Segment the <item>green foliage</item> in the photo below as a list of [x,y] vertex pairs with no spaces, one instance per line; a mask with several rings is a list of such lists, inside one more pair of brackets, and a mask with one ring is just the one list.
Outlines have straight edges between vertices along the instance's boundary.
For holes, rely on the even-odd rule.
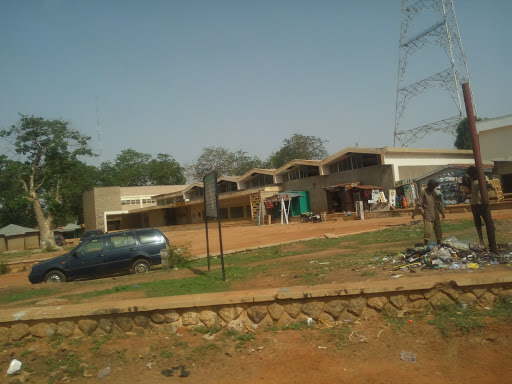
[[225,336],[226,336],[232,339],[237,343],[237,347],[241,347],[245,345],[247,342],[252,341],[256,339],[256,335],[252,333],[242,333],[232,329],[225,332]]
[[268,162],[272,168],[278,168],[292,160],[297,159],[309,160],[322,159],[328,156],[327,152],[324,145],[327,141],[321,139],[313,136],[306,136],[295,133],[292,137],[284,140],[281,148],[277,151],[271,154],[268,160]]
[[169,359],[173,357],[173,352],[166,350],[160,350],[159,355],[164,358]]
[[221,349],[216,343],[210,342],[210,343],[203,345],[197,346],[199,347],[194,348],[192,352],[196,354],[203,355],[207,354],[211,352],[215,352],[220,350]]
[[90,351],[94,354],[98,354],[102,346],[106,343],[112,339],[112,335],[108,334],[99,338],[95,338],[92,343],[93,344],[90,348]]
[[169,264],[169,268],[175,269],[174,268],[186,266],[190,259],[190,252],[188,248],[184,247],[179,247],[174,245],[170,245],[168,249]]
[[470,331],[482,328],[484,324],[483,320],[484,316],[489,314],[470,306],[464,308],[460,305],[447,302],[437,307],[434,313],[435,318],[427,322],[436,326],[442,333],[444,337],[448,336],[450,332],[457,331],[462,331],[463,334],[467,334]]
[[41,287],[35,290],[30,287],[26,288],[20,288],[14,289],[7,295],[0,295],[0,304],[5,304],[20,301],[28,300],[34,298],[44,297],[54,293],[59,289],[57,287],[51,288],[46,288]]
[[20,192],[21,196],[32,205],[40,232],[42,244],[54,245],[53,232],[53,221],[54,215],[63,210],[63,203],[66,196],[65,190],[74,184],[68,180],[74,177],[80,156],[94,156],[88,144],[90,137],[82,135],[79,131],[70,128],[67,122],[60,120],[46,120],[42,118],[20,114],[20,122],[9,129],[0,131],[0,135],[10,146],[17,158],[8,163],[7,171],[12,173],[14,177],[8,188],[9,207],[19,202],[13,195]]
[[194,180],[201,181],[205,175],[214,170],[217,171],[218,176],[239,176],[254,168],[261,168],[265,165],[261,160],[256,157],[249,157],[245,151],[240,150],[233,152],[222,147],[212,147],[203,147],[203,152],[192,166],[190,170],[191,176]]
[[162,185],[180,185],[185,183],[184,170],[169,154],[158,154],[155,159],[149,154],[140,153],[132,149],[126,149],[116,156],[114,162],[105,162],[100,165],[100,184],[103,186],[139,186]]
[[9,268],[6,263],[0,263],[0,275],[7,274],[9,272]]
[[[455,148],[460,149],[472,149],[472,145],[468,119],[464,117],[457,126],[456,131],[456,139],[454,143]],[[475,121],[481,121],[482,119],[475,117]]]

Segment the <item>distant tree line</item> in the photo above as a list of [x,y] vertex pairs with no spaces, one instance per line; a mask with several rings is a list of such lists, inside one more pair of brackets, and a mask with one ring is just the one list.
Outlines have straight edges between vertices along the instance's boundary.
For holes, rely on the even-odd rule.
[[322,159],[328,155],[324,145],[326,141],[316,137],[297,134],[284,140],[281,147],[265,160],[249,155],[243,150],[231,150],[221,147],[205,147],[195,163],[185,168],[169,154],[160,153],[154,156],[131,149],[122,150],[113,161],[102,162],[98,167],[86,164],[85,160],[95,156],[89,143],[91,138],[71,128],[68,122],[61,120],[52,120],[20,114],[20,120],[10,128],[0,131],[0,137],[3,141],[5,152],[0,154],[0,227],[10,224],[39,228],[43,247],[55,247],[53,228],[73,222],[83,223],[82,193],[93,187],[122,186],[180,185],[188,182],[201,181],[204,175],[213,170],[217,171],[219,176],[239,176],[254,168],[277,168],[294,159]]

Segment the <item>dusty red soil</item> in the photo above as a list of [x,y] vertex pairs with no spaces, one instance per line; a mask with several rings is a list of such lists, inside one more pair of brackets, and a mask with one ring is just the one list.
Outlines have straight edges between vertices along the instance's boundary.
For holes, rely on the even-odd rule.
[[[360,321],[329,329],[321,324],[315,324],[313,329],[274,331],[256,329],[253,340],[241,345],[222,331],[211,341],[204,340],[201,334],[186,332],[182,335],[167,334],[131,335],[116,337],[102,345],[98,352],[93,351],[94,339],[68,340],[53,348],[47,340],[26,341],[21,344],[6,344],[0,351],[0,382],[19,382],[19,377],[4,377],[11,354],[26,364],[33,374],[25,378],[32,383],[65,382],[148,383],[344,383],[512,383],[512,327],[508,324],[497,324],[491,319],[484,328],[465,335],[455,332],[443,337],[438,329],[427,323],[430,318],[410,317],[397,329],[391,320],[378,315],[369,315]],[[261,226],[222,226],[224,251],[314,237],[323,237],[328,233],[343,235],[411,223],[408,217],[386,219]],[[328,265],[314,263],[344,252],[339,249],[322,251],[315,254],[300,254],[301,243],[287,245],[299,253],[282,259],[283,273],[260,276],[256,279],[232,282],[232,288],[237,290],[297,285],[303,276],[287,276],[286,265],[303,263],[317,269],[317,283],[390,279],[390,269],[338,269]],[[194,275],[194,271],[185,269],[177,271],[156,271],[148,275],[122,276],[80,283],[62,284],[63,291],[55,296],[108,288],[121,283],[131,283],[163,278],[179,278]],[[190,226],[179,228],[162,228],[172,243],[188,247],[194,256],[206,253],[204,226]],[[0,294],[9,294],[18,287],[29,285],[26,272],[0,276]],[[183,364],[190,375],[185,378],[163,376],[161,371]],[[75,378],[66,366],[71,366],[70,355],[84,363],[85,374],[80,371]],[[216,225],[210,232],[210,252],[218,252],[218,233]],[[450,273],[446,271],[419,271],[402,276],[405,281],[426,274]],[[404,362],[400,359],[401,350],[415,353],[417,363]],[[492,213],[496,220],[512,220],[512,210]],[[126,292],[100,300],[124,299],[137,296],[136,292]],[[99,380],[96,373],[107,366],[111,366],[111,375]],[[470,214],[450,214],[447,219],[471,219]],[[368,244],[367,251],[380,249],[378,244]],[[39,289],[45,285],[35,285],[30,289]],[[98,298],[89,300],[93,307]],[[493,273],[488,270],[472,273]],[[505,266],[496,266],[500,271]]]

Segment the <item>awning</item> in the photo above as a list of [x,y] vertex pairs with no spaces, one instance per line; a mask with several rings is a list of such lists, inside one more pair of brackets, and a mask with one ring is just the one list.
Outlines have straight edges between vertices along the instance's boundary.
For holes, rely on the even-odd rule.
[[324,187],[322,188],[326,191],[344,191],[354,187],[356,187],[360,185],[360,182],[354,182],[350,183],[346,183],[334,185],[332,186]]
[[291,198],[300,197],[304,196],[296,192],[287,192],[285,191],[269,197],[265,199],[265,201],[276,202],[283,200],[287,201],[293,199]]
[[383,187],[371,185],[360,185],[350,188],[348,188],[348,190],[353,189],[370,190],[376,189],[381,190],[383,190]]

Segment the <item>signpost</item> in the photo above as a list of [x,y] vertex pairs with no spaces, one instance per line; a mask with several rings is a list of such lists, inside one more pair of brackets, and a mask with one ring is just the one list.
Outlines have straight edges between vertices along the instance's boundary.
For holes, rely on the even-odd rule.
[[223,253],[221,227],[221,223],[219,211],[218,196],[217,175],[216,171],[213,171],[204,176],[203,182],[204,188],[205,221],[206,234],[207,250],[208,271],[210,271],[210,253],[209,248],[208,225],[208,218],[217,218],[218,223],[219,235],[220,251],[222,270],[223,280],[226,281]]

